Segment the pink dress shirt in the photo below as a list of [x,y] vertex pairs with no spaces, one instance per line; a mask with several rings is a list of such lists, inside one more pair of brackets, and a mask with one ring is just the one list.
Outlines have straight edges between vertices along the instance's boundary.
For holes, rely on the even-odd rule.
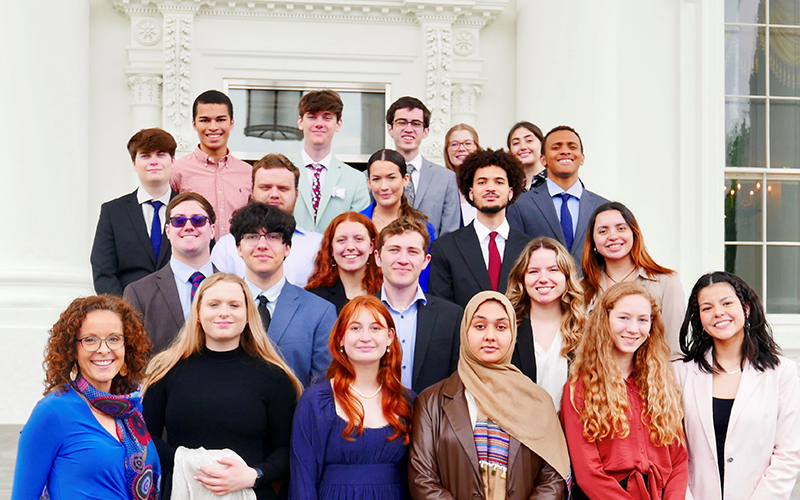
[[215,210],[217,229],[216,236],[217,240],[230,232],[230,221],[233,211],[247,204],[252,191],[252,166],[245,162],[234,157],[229,153],[220,159],[219,164],[215,163],[211,157],[201,150],[199,145],[193,152],[175,161],[170,177],[170,183],[173,189],[179,193],[190,192],[195,192],[206,198]]

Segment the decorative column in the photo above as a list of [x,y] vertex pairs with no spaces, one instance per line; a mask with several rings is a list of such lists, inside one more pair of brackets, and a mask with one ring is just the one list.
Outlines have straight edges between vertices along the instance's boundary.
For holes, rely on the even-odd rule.
[[157,127],[161,127],[162,109],[162,95],[161,86],[163,79],[157,75],[136,74],[128,77],[127,82],[131,90],[131,102],[132,114],[131,119],[133,131],[137,131],[143,128]]
[[481,86],[476,84],[466,83],[455,83],[452,88],[452,107],[451,124],[464,123],[475,126],[477,121],[477,100],[481,93]]
[[191,85],[191,46],[194,17],[198,7],[194,5],[184,6],[160,6],[164,19],[163,60],[164,64],[163,79],[163,127],[173,134],[178,144],[179,157],[182,153],[188,153],[193,148],[196,138],[192,137],[191,116],[191,105],[194,97],[190,95]]
[[422,26],[425,43],[426,67],[426,93],[425,98],[426,106],[431,110],[430,131],[428,136],[423,145],[423,152],[425,156],[437,158],[442,156],[445,132],[450,128],[453,52],[451,22],[440,22],[423,21]]

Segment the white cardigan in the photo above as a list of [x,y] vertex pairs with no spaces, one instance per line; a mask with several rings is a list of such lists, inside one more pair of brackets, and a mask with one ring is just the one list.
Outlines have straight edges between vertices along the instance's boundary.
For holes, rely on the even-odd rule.
[[774,500],[789,499],[800,468],[800,379],[795,362],[780,355],[778,368],[757,372],[749,363],[745,363],[731,413],[725,444],[724,499],[721,495],[712,407],[712,374],[703,372],[696,363],[679,361],[673,363],[679,383],[683,390],[682,397],[685,414],[684,426],[689,454],[689,484],[686,498],[699,500]]

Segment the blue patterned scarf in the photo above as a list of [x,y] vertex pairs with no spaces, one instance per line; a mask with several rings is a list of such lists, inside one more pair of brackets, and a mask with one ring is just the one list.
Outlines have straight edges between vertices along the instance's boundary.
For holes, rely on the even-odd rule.
[[92,386],[82,375],[73,385],[75,389],[87,399],[94,408],[114,418],[118,437],[122,442],[126,451],[125,466],[125,473],[131,500],[154,500],[158,498],[160,477],[160,464],[154,447],[147,448],[151,441],[151,437],[146,428],[142,415],[138,409],[141,405],[142,397],[141,391],[137,390],[131,394],[115,395],[101,391]]

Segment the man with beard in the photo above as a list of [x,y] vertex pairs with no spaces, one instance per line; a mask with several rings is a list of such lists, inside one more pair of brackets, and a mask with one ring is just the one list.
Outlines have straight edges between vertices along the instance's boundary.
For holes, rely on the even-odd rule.
[[475,294],[484,290],[506,291],[508,274],[516,259],[530,239],[527,235],[510,227],[505,217],[506,209],[522,192],[525,177],[521,165],[515,157],[501,149],[477,151],[465,160],[458,173],[458,183],[460,191],[477,209],[477,217],[471,224],[434,241],[431,248],[431,265],[429,292],[464,307]]

